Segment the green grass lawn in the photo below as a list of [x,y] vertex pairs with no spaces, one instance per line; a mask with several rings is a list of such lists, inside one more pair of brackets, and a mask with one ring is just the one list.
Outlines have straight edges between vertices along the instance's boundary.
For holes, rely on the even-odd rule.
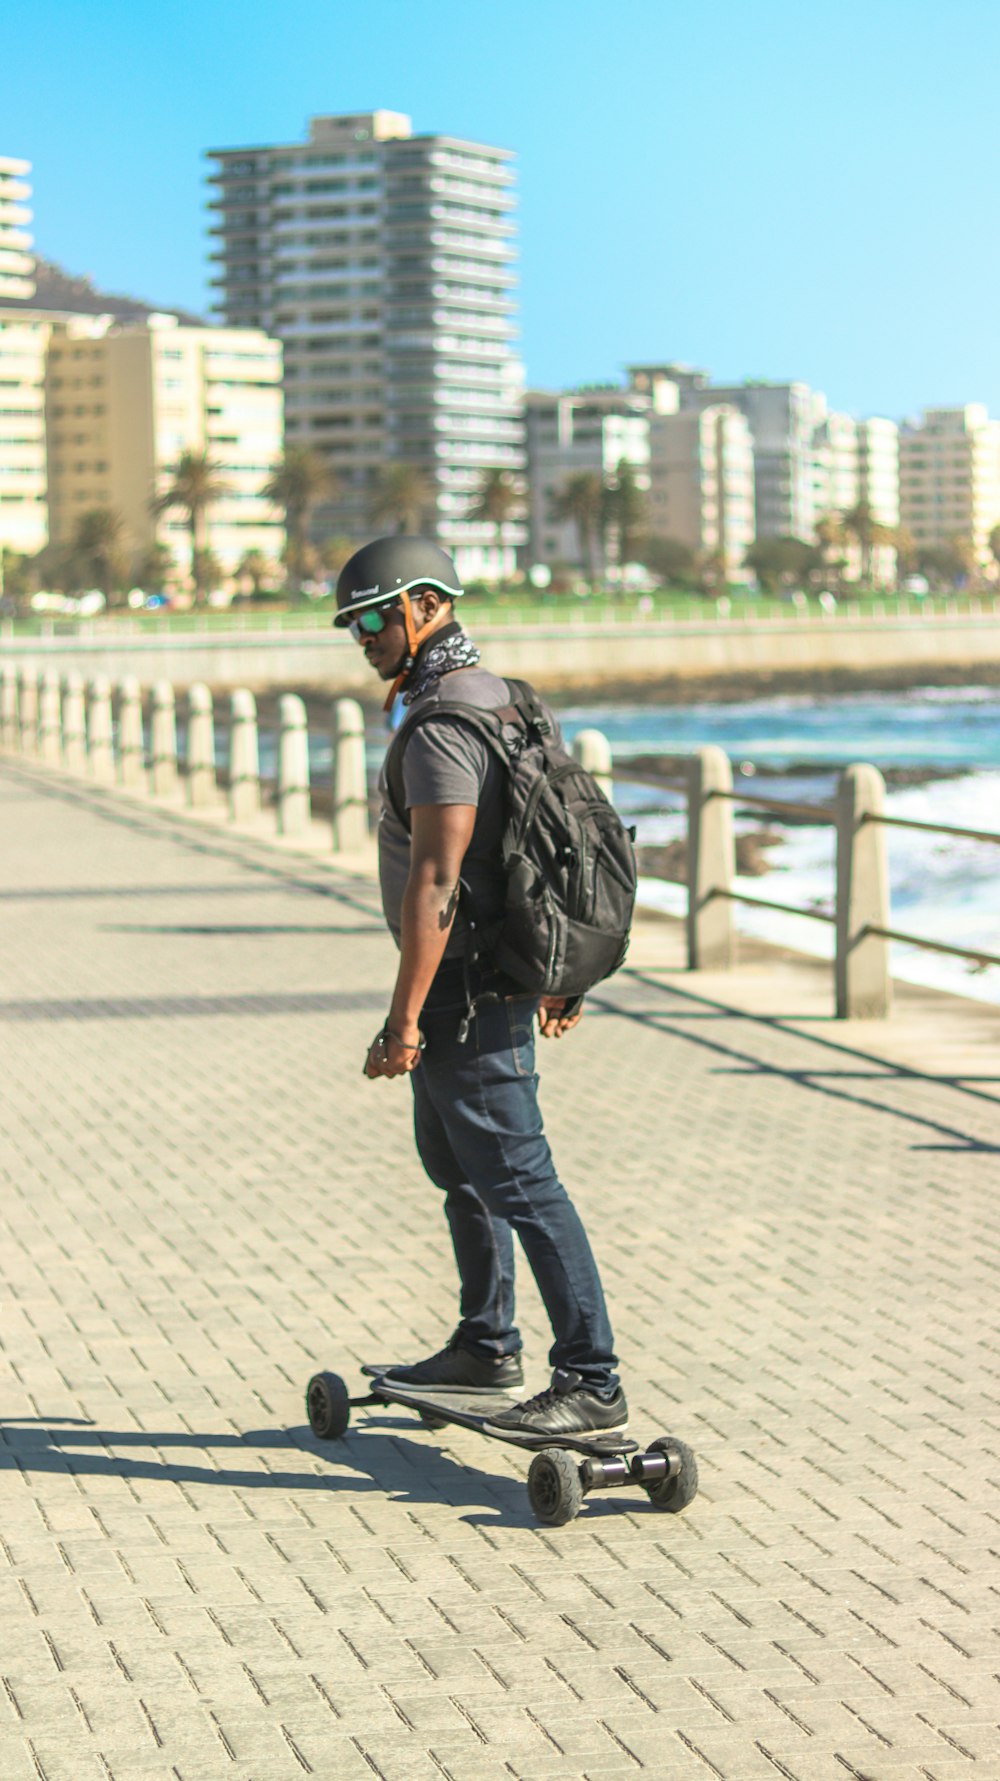
[[[498,624],[531,626],[676,622],[723,622],[713,601],[686,590],[660,590],[649,596],[618,596],[599,591],[587,596],[534,594],[519,589],[492,593],[473,592],[465,597],[461,610],[469,626]],[[317,601],[292,601],[254,609],[146,612],[114,611],[83,621],[67,616],[31,614],[4,621],[3,631],[16,636],[73,635],[83,626],[90,634],[121,625],[131,632],[155,636],[199,632],[259,632],[322,628],[331,623],[335,606],[331,597]],[[864,592],[841,599],[837,609],[841,616],[861,614],[913,617],[925,609],[929,615],[989,608],[995,599],[991,592],[918,597]],[[810,597],[804,609],[785,599],[736,591],[729,595],[731,620],[794,618],[799,611],[815,617],[822,612],[816,597]]]

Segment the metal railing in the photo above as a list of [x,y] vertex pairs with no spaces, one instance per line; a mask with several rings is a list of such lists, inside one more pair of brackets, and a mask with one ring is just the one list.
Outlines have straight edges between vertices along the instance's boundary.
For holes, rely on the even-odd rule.
[[[684,777],[657,776],[656,783],[679,786],[687,793],[687,955],[690,969],[729,966],[734,950],[733,905],[738,904],[817,921],[835,927],[836,1014],[842,1018],[885,1016],[890,1007],[889,944],[894,941],[984,965],[1000,965],[998,954],[899,930],[892,923],[886,833],[891,827],[1000,845],[1000,832],[887,814],[884,809],[885,783],[877,768],[862,762],[842,771],[832,803],[778,799],[734,788],[731,763],[720,747],[706,747],[690,757]],[[75,672],[62,677],[0,664],[0,749],[168,802],[220,809],[211,693],[204,685],[187,689],[187,770],[179,777],[174,689],[168,680],[156,683],[150,702],[148,768],[138,682],[128,678],[115,689],[100,676],[85,685]],[[836,837],[835,892],[833,911],[802,906],[746,892],[737,887],[733,814],[739,805],[784,818],[833,826]],[[356,853],[369,841],[363,712],[354,700],[339,699],[332,704],[330,802],[333,851]],[[310,825],[309,752],[305,710],[300,699],[286,694],[280,701],[275,819],[279,835],[304,834]],[[228,819],[256,825],[261,819],[257,709],[252,693],[238,689],[231,698]],[[575,739],[574,752],[610,796],[613,768],[611,745],[602,732],[585,729]]]
[[[730,760],[719,748],[706,748],[691,758],[685,780],[664,776],[658,783],[684,786],[687,794],[687,945],[689,968],[723,967],[732,963],[734,940],[732,905],[739,904],[825,923],[836,929],[835,959],[836,1013],[841,1019],[886,1015],[891,1004],[888,943],[906,944],[983,966],[1000,965],[1000,955],[899,929],[892,924],[885,830],[897,828],[1000,845],[1000,832],[887,814],[884,809],[885,783],[879,771],[867,763],[845,768],[831,804],[784,800],[734,789]],[[735,848],[732,819],[736,805],[835,829],[836,837],[835,892],[833,910],[816,909],[749,893],[735,887]]]

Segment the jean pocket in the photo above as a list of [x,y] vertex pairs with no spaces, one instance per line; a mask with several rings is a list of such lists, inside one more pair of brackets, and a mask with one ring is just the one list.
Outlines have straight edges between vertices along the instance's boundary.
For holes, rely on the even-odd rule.
[[531,1076],[534,1072],[534,1021],[539,999],[534,996],[519,996],[505,999],[512,1056],[516,1073],[521,1076]]

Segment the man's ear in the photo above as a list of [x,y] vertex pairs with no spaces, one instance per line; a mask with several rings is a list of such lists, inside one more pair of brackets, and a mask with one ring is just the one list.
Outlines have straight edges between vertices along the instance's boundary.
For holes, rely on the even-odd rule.
[[437,589],[428,587],[422,590],[418,596],[416,602],[419,606],[425,621],[430,622],[437,616],[447,603]]

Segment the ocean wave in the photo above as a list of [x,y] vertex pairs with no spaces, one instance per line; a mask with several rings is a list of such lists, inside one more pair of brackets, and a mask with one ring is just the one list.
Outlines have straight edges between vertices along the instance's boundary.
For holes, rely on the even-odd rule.
[[[1000,955],[1000,844],[893,828],[886,830],[893,924],[927,939]],[[777,879],[781,884],[770,891],[757,879],[737,878],[737,888],[749,896],[769,894],[802,908],[833,910],[837,844],[832,826],[786,829],[783,843],[769,852],[768,887]],[[1000,770],[887,793],[885,813],[924,822],[1000,831]],[[894,943],[891,949],[892,972],[903,980],[991,1002],[1000,1002],[1000,968],[936,954],[919,947]],[[741,905],[734,912],[738,930],[818,957],[833,957],[833,933],[827,924]],[[663,843],[683,836],[687,818],[682,811],[639,816],[637,824],[639,844]],[[685,887],[643,879],[643,899],[670,913],[683,914],[687,904]],[[775,812],[760,816],[769,828],[781,827]],[[759,826],[751,821],[736,826],[746,828]]]

